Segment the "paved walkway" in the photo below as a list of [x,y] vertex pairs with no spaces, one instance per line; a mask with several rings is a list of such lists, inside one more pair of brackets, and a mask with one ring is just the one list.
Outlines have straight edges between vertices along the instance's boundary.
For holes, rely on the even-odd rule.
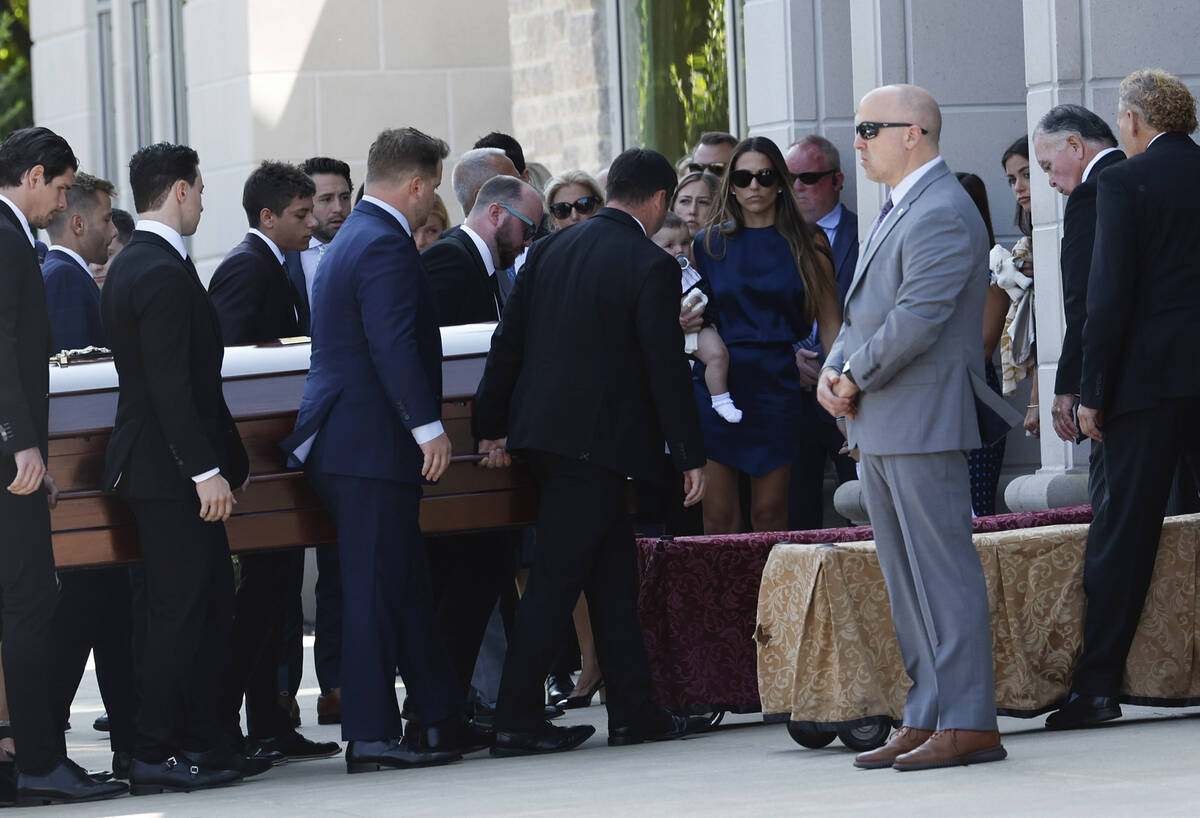
[[[1040,730],[1042,720],[1001,719],[1010,758],[1004,762],[950,770],[908,773],[854,770],[851,753],[837,741],[824,750],[807,750],[792,742],[782,724],[763,724],[759,715],[730,716],[717,731],[677,742],[610,749],[605,742],[606,710],[598,705],[571,713],[557,723],[593,723],[599,733],[576,751],[553,756],[493,760],[484,751],[445,768],[347,775],[341,758],[284,765],[241,785],[207,792],[120,799],[96,804],[41,809],[31,814],[85,816],[203,816],[271,818],[282,816],[658,816],[891,815],[954,816],[985,815],[1200,816],[1200,709],[1126,708],[1125,720],[1098,731],[1053,734]],[[88,767],[109,766],[106,737],[92,730],[91,723],[102,707],[90,669],[74,708],[68,742],[73,758]],[[337,727],[315,726],[316,689],[301,690],[303,732],[313,739],[340,739]],[[309,647],[305,681],[314,680]]]

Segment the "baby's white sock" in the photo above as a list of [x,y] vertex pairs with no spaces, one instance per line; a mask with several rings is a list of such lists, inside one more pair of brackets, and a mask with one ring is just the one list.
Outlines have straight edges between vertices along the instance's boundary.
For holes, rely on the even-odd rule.
[[741,421],[743,414],[734,404],[730,396],[729,391],[718,395],[712,395],[712,408],[725,420],[730,423],[738,423]]

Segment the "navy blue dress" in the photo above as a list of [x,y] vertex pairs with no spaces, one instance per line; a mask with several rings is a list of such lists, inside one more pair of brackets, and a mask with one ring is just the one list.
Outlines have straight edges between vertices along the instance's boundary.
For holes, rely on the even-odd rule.
[[709,459],[758,477],[793,461],[799,452],[801,430],[811,417],[795,363],[794,344],[810,335],[811,325],[804,321],[805,290],[787,241],[773,228],[747,228],[728,238],[714,234],[712,256],[704,248],[704,230],[694,239],[694,257],[710,300],[705,313],[719,329],[730,355],[729,388],[733,401],[744,414],[740,424],[726,423],[711,407],[711,398],[704,381],[702,364],[695,367],[694,388]]

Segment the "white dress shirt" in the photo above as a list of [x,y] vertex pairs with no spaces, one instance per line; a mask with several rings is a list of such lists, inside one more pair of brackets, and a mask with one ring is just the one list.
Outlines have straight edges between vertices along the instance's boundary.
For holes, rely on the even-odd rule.
[[490,249],[481,237],[471,228],[464,222],[461,226],[462,231],[467,234],[474,244],[480,255],[484,263],[488,276],[492,277],[496,271],[495,263]]
[[890,196],[894,206],[900,204],[904,197],[941,159],[940,154],[906,175],[892,190]]
[[309,247],[300,253],[301,265],[305,280],[305,284],[311,311],[313,286],[318,266],[327,245],[315,237],[311,237]]
[[46,252],[54,251],[58,251],[68,255],[73,260],[84,270],[89,272],[89,275],[91,275],[89,267],[82,257],[75,251],[70,248],[57,244],[51,244]]
[[[438,420],[418,427],[411,430],[414,439],[419,446],[444,434],[442,421]],[[371,195],[364,195],[362,200],[370,203],[382,209],[397,220],[407,235],[411,236],[412,232],[408,221],[402,212],[386,202]],[[299,457],[299,448],[296,453]]]
[[249,229],[250,233],[255,235],[265,242],[276,258],[281,266],[284,265],[284,254],[272,239],[258,229],[253,227]]
[[1084,169],[1081,179],[1081,183],[1088,179],[1093,169],[1100,159],[1118,149],[1115,147],[1109,147],[1097,153]]
[[31,246],[36,246],[35,239],[30,227],[28,220],[22,210],[11,200],[2,194],[0,194],[0,200],[5,204],[13,211],[27,236]]

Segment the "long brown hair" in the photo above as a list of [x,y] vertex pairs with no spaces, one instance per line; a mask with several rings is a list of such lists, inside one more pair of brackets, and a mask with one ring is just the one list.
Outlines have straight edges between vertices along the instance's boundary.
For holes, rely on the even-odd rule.
[[709,229],[705,231],[703,246],[706,252],[715,258],[724,258],[724,241],[718,255],[713,251],[713,236],[719,232],[725,239],[735,236],[745,229],[744,214],[731,185],[730,178],[740,157],[748,152],[758,152],[767,157],[776,174],[780,191],[775,204],[775,228],[787,241],[805,290],[804,320],[810,327],[816,316],[818,304],[835,291],[836,283],[833,275],[832,254],[826,243],[815,240],[813,229],[804,219],[792,194],[789,182],[791,177],[780,149],[767,137],[751,137],[738,143],[721,179],[721,186],[715,201]]

